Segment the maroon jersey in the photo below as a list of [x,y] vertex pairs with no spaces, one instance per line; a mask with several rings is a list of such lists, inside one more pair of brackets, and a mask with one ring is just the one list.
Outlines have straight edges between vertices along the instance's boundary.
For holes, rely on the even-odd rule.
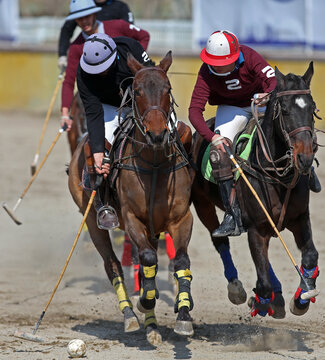
[[207,64],[203,63],[199,71],[197,79],[192,95],[189,111],[189,120],[202,137],[210,142],[215,133],[210,130],[204,121],[203,114],[207,102],[211,105],[230,105],[240,107],[245,107],[250,106],[252,97],[256,93],[266,93],[272,91],[276,85],[276,80],[273,69],[262,56],[248,46],[242,45],[240,47],[241,53],[239,58],[236,63],[236,70],[226,76],[218,76],[212,73]]
[[[77,70],[82,53],[85,40],[82,34],[82,32],[70,46],[68,57],[68,66],[67,64],[65,79],[62,86],[61,99],[61,106],[64,107],[70,108],[73,98],[75,82]],[[123,36],[132,38],[138,41],[146,51],[149,42],[150,36],[148,32],[137,27],[123,20],[109,20],[102,22],[104,26],[104,30],[106,34],[113,38],[116,37]]]

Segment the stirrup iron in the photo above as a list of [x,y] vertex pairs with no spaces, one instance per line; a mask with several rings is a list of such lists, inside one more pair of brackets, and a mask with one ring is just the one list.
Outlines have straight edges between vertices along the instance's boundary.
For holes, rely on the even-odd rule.
[[112,206],[107,205],[103,205],[97,212],[97,225],[99,229],[107,230],[111,230],[120,226],[117,214],[115,210]]

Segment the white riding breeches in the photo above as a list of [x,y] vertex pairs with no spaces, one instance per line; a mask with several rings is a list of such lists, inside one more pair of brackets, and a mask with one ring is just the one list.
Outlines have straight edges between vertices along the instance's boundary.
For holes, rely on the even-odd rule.
[[[237,133],[243,130],[248,122],[252,116],[251,107],[245,107],[243,108],[234,106],[226,105],[219,105],[217,109],[215,121],[214,131],[219,130],[221,135],[228,138],[232,141]],[[265,112],[266,107],[258,107],[258,112]]]
[[[105,131],[105,137],[111,145],[113,143],[114,137],[114,132],[119,125],[118,114],[118,107],[113,106],[106,104],[102,104],[103,109],[104,113]],[[128,108],[123,108],[121,114],[121,122],[124,121],[125,117],[130,110],[132,109]]]

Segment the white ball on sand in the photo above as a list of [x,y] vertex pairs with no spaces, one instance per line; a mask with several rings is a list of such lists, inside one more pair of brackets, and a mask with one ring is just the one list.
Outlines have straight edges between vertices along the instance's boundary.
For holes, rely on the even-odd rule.
[[80,339],[74,339],[70,341],[67,347],[68,354],[73,358],[76,358],[84,356],[86,352],[86,345],[84,341]]

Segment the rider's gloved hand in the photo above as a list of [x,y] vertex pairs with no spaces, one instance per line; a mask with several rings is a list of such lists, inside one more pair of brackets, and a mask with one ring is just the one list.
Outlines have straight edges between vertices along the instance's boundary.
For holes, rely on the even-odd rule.
[[67,66],[67,56],[60,56],[58,59],[58,66],[60,70],[60,71],[62,74],[65,70]]
[[262,107],[266,105],[266,104],[269,100],[270,94],[268,93],[257,93],[255,94],[254,95],[252,101],[254,100],[254,104],[258,106],[262,106]]
[[104,162],[104,153],[100,152],[98,153],[94,153],[93,155],[95,163],[95,169],[97,174],[102,174],[104,175],[104,179],[106,179],[108,174],[109,174],[110,169],[110,165],[108,162]]
[[212,138],[212,142],[211,140],[212,145],[214,145],[217,149],[223,151],[221,152],[225,152],[224,145],[227,146],[228,146],[228,143],[224,137],[219,134],[215,134]]
[[72,126],[73,119],[72,118],[69,114],[69,109],[64,107],[62,109],[60,125],[62,128],[66,123],[67,127],[66,131],[70,131]]

